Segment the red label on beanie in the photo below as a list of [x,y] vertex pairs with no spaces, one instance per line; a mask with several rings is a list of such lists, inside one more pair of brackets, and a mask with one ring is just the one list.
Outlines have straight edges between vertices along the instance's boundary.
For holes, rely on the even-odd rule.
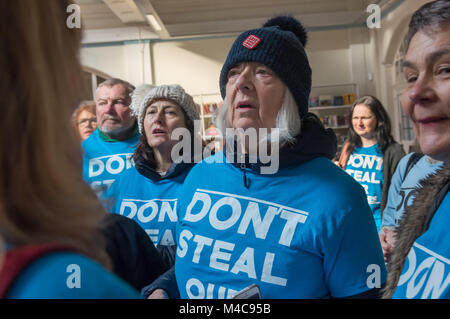
[[261,41],[262,40],[258,37],[254,35],[250,35],[243,41],[242,45],[247,48],[251,50],[255,48]]

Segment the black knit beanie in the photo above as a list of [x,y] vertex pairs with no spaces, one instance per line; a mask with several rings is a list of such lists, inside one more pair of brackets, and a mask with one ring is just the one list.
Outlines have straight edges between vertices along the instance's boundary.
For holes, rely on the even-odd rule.
[[294,18],[289,16],[277,16],[267,21],[262,28],[246,31],[237,38],[232,47],[223,66],[220,76],[220,87],[222,98],[225,98],[226,92],[227,75],[230,69],[240,62],[258,62],[264,64],[277,74],[279,78],[283,81],[292,93],[299,108],[300,115],[306,114],[308,110],[308,103],[311,87],[311,70],[307,56],[304,48],[307,41],[307,35],[306,31],[300,22]]

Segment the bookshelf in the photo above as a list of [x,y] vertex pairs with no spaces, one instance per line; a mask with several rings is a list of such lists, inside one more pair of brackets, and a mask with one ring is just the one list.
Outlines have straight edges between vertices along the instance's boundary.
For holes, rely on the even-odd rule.
[[310,102],[309,111],[318,116],[326,128],[331,128],[335,133],[337,137],[338,147],[338,153],[340,153],[348,133],[348,129],[351,124],[350,120],[348,116],[352,105],[355,100],[359,95],[358,86],[354,83],[346,83],[342,84],[315,86],[312,87],[309,101]]
[[193,95],[194,100],[200,107],[201,133],[202,139],[207,143],[214,140],[218,135],[217,130],[213,124],[217,115],[218,110],[221,106],[223,102],[221,95],[218,93],[212,93],[208,94],[203,94]]

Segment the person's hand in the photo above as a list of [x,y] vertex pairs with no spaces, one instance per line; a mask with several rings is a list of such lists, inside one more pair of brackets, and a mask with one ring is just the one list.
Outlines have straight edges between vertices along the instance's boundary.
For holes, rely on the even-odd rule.
[[385,262],[388,262],[393,251],[395,244],[395,234],[394,230],[385,228],[384,227],[380,233],[379,232],[379,237],[383,252],[383,254]]
[[161,289],[156,289],[146,298],[149,299],[169,299],[169,297],[165,290]]
[[387,243],[392,247],[392,250],[395,246],[396,241],[395,230],[393,229],[386,229],[385,231],[386,239]]

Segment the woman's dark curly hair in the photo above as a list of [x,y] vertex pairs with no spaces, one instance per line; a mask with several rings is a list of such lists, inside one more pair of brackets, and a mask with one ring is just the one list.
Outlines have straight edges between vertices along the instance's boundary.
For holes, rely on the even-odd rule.
[[353,113],[356,106],[360,104],[363,104],[367,106],[375,116],[377,122],[375,130],[375,137],[377,141],[379,147],[382,153],[384,153],[387,147],[393,143],[394,139],[391,133],[391,124],[390,119],[385,109],[380,101],[375,97],[370,95],[366,95],[358,99],[354,102],[352,106],[349,114],[350,124],[347,140],[349,144],[348,151],[350,155],[356,147],[362,146],[361,138],[354,130],[352,122]]

